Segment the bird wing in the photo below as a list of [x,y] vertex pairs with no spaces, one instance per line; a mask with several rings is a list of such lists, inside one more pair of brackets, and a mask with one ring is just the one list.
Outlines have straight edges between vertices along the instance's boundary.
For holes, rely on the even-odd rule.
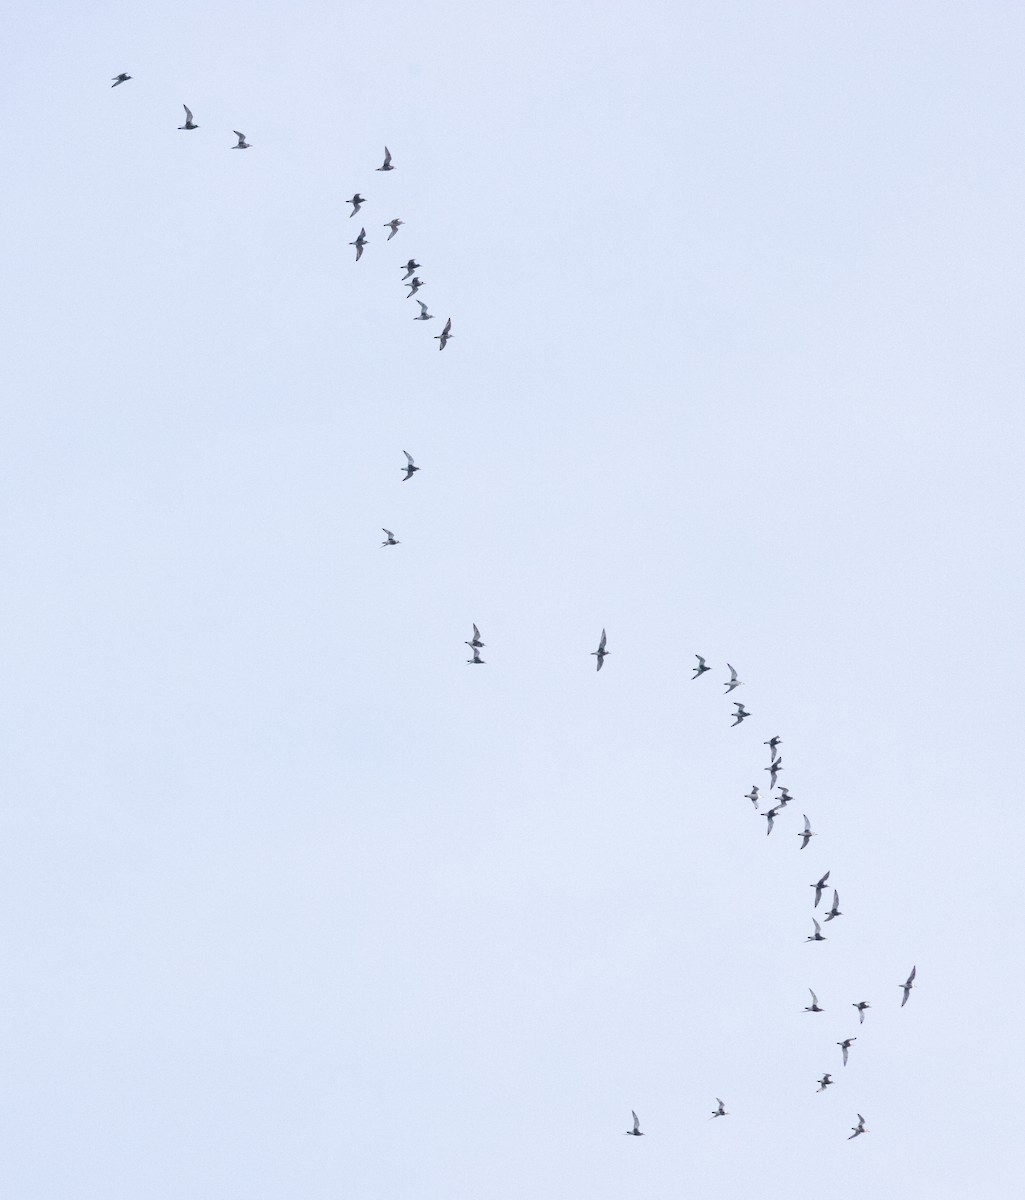
[[907,981],[908,984],[910,984],[914,981],[916,973],[916,967],[913,967]]
[[706,666],[704,657],[699,655],[695,655],[698,661],[699,666],[702,667]]
[[805,834],[810,833],[810,822],[807,816],[803,814],[804,820],[804,830]]
[[813,990],[809,988],[810,993],[812,998],[813,1005],[817,1005],[817,999],[816,995]]
[[382,531],[386,533],[389,537],[393,537],[393,532],[382,527]]
[[445,335],[449,335],[450,333],[452,321],[451,317],[447,319],[447,320],[442,332],[444,336]]
[[387,146],[385,146],[385,154],[384,165],[390,165],[392,157],[389,150]]
[[727,663],[727,666],[731,673],[731,682],[737,681],[737,670]]
[[639,1119],[636,1113],[632,1110],[631,1110],[634,1126],[634,1130],[635,1132],[639,1130]]
[[233,131],[239,139],[240,142],[243,142],[245,139],[245,135],[237,130],[233,130]]
[[820,934],[821,930],[820,926],[817,920],[813,918],[813,926],[814,924],[816,934]]
[[190,109],[185,105],[183,105],[184,110],[186,115],[186,122],[191,124],[193,115]]
[[409,464],[412,466],[414,462],[413,457],[406,451],[402,451],[407,459]]
[[599,651],[604,651],[606,646],[606,632],[603,628],[599,644]]
[[474,638],[479,640],[479,631],[477,626],[473,623],[472,625]]

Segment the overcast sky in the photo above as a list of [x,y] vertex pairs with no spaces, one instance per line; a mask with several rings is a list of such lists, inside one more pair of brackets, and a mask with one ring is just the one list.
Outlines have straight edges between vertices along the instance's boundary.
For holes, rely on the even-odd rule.
[[[1022,459],[1025,12],[1015,3],[515,3],[233,5],[185,3],[21,5],[6,24],[2,293],[0,851],[0,1159],[10,1200],[589,1200],[1016,1196],[1024,1094],[1020,1014]],[[767,785],[765,740],[777,733],[793,801],[768,838],[744,793]],[[811,945],[812,883],[828,868],[844,913]],[[413,255],[435,320],[419,324],[399,278]],[[483,671],[467,668],[472,621],[485,642]],[[610,654],[599,676],[590,655],[604,626]],[[919,984],[902,1010],[898,985],[915,963]],[[363,222],[370,243],[358,265],[350,245]],[[434,338],[450,315],[455,337],[442,355]],[[802,812],[819,835],[799,851]],[[403,484],[404,449],[423,469]],[[647,1136],[626,1141],[633,1107]],[[730,661],[744,686],[723,696]],[[734,698],[753,716],[731,729]],[[835,1043],[856,1034],[847,1068]],[[860,1112],[872,1133],[847,1142]],[[387,142],[396,170],[375,174]],[[825,1013],[802,1013],[812,986]],[[179,133],[187,102],[200,129]],[[692,683],[695,653],[714,669]]]

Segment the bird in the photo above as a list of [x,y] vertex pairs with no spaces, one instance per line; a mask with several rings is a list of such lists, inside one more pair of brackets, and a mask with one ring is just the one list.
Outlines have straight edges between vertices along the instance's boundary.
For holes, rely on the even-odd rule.
[[606,632],[603,627],[598,649],[590,654],[597,657],[597,670],[600,671],[603,665],[604,659],[609,652],[606,649]]
[[914,981],[916,973],[916,968],[914,965],[905,983],[897,986],[903,987],[903,995],[901,1003],[901,1008],[905,1005],[909,997],[910,991],[914,986]]
[[362,205],[366,200],[357,191],[352,198],[345,202],[349,203],[353,205],[353,210],[350,214],[350,218],[354,216],[359,212]]
[[449,317],[440,335],[435,335],[437,340],[439,340],[439,350],[443,350],[452,336],[451,329],[452,319]]
[[381,547],[400,544],[398,540],[394,538],[393,532],[382,528],[382,531],[386,533],[388,540],[381,543]]
[[485,644],[480,639],[478,627],[473,623],[473,639],[464,643],[473,649],[484,648]]
[[356,248],[356,261],[360,260],[364,247],[368,240],[365,234],[365,227],[361,227],[360,233],[355,241],[348,243]]
[[410,278],[420,266],[412,257],[404,266],[406,273],[403,277],[402,282]]
[[773,736],[770,740],[763,743],[770,748],[770,755],[773,760],[778,757],[776,749],[779,744],[781,744],[782,740],[779,736]]
[[818,1005],[816,995],[813,990],[809,988],[809,991],[812,998],[812,1002],[811,1006],[806,1006],[803,1011],[816,1013],[825,1011],[820,1007]]
[[805,849],[812,836],[818,836],[810,829],[810,822],[806,814],[804,817],[804,831],[797,836],[802,837],[802,844],[800,849]]
[[793,799],[786,787],[781,787],[779,796],[777,797],[778,804],[781,809],[786,807]]
[[762,768],[770,773],[770,792],[776,785],[778,774],[783,768],[782,763],[782,757],[773,760],[769,767]]
[[115,87],[131,79],[132,77],[125,73],[121,73],[115,77],[111,77],[114,81],[111,87]]
[[774,820],[780,811],[778,807],[774,807],[767,812],[762,814],[767,820],[767,836],[771,833],[773,826]]
[[852,1127],[853,1131],[847,1140],[851,1140],[860,1135],[869,1132],[865,1127],[863,1116],[859,1112],[858,1117],[858,1124],[856,1127]]
[[818,921],[813,918],[813,924],[815,928],[815,933],[806,938],[806,941],[820,941],[827,940],[821,933],[821,929]]
[[403,225],[405,222],[397,218],[387,223],[383,226],[391,230],[386,240],[390,240],[397,234],[399,226]]
[[478,648],[472,646],[473,652],[473,658],[470,660],[465,660],[469,663],[479,665],[486,665],[483,659],[481,659]]
[[834,1083],[830,1074],[829,1073],[825,1073],[822,1078],[818,1081],[820,1086],[817,1089],[818,1092],[822,1092],[826,1090],[827,1087]]
[[190,109],[185,104],[183,106],[186,116],[186,123],[182,126],[178,127],[179,130],[192,130],[200,127],[193,122],[193,115]]
[[382,166],[376,169],[378,171],[390,171],[395,168],[391,165],[392,157],[386,145],[385,147],[385,158]]
[[409,282],[410,290],[406,298],[410,298],[415,295],[418,290],[424,285],[422,280],[418,277],[414,276],[412,280]]
[[810,885],[815,889],[815,896],[814,907],[818,906],[825,884],[829,877],[830,872],[828,870],[818,882]]
[[749,798],[757,811],[759,790],[757,785],[754,785],[749,793],[745,794],[745,798]]
[[424,321],[433,319],[433,314],[429,314],[427,306],[424,302],[418,300],[417,302],[421,310],[420,315],[413,320]]
[[717,1097],[717,1101],[718,1107],[716,1111],[714,1111],[710,1119],[727,1115],[729,1115],[725,1109],[724,1103],[721,1099]]
[[645,1136],[639,1127],[640,1123],[637,1115],[635,1111],[631,1110],[633,1121],[633,1126],[632,1130],[625,1131],[627,1136]]
[[250,144],[245,139],[245,135],[239,131],[235,130],[233,131],[238,139],[238,143],[232,148],[237,149],[243,149],[250,148]]
[[867,1002],[854,1002],[853,1005],[857,1010],[859,1014],[859,1024],[863,1024],[865,1012],[871,1005]]
[[738,680],[737,671],[731,665],[727,663],[727,666],[731,673],[731,679],[725,686],[725,694],[727,694],[739,686],[742,686],[742,682]]
[[825,914],[824,919],[827,922],[843,914],[841,912],[838,905],[838,893],[834,888],[834,893],[832,906],[829,912]]
[[734,715],[735,719],[731,727],[734,727],[738,725],[745,719],[751,715],[744,707],[745,706],[741,703],[734,702],[734,706],[737,710]]
[[706,665],[706,660],[701,655],[695,655],[698,661],[698,665],[694,669],[692,680],[699,678],[702,674],[711,670],[711,668]]
[[848,1061],[848,1051],[853,1042],[857,1038],[849,1038],[837,1043],[837,1045],[841,1047],[843,1061],[843,1065],[846,1066]]
[[407,466],[400,469],[405,471],[404,480],[402,481],[408,481],[420,468],[414,465],[414,460],[408,451],[402,451],[407,459]]

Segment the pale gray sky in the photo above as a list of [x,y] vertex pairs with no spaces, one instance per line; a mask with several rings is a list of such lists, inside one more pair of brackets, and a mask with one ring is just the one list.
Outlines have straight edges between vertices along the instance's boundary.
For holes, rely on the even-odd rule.
[[[0,1156],[11,1200],[496,1200],[646,1197],[1015,1197],[1022,1089],[1017,684],[1022,667],[1023,10],[1012,3],[536,4],[502,12],[463,2],[361,7],[171,3],[21,6],[5,26],[3,324],[0,934],[4,1012]],[[779,733],[793,803],[768,839],[743,793],[766,780],[764,739]],[[846,914],[811,946],[811,883],[829,868]],[[413,254],[435,322],[415,324],[398,265]],[[487,642],[483,672],[466,668],[471,621]],[[589,656],[604,625],[611,654],[599,677]],[[902,1011],[898,985],[915,962],[920,984]],[[364,218],[370,243],[358,267],[349,246]],[[433,337],[450,314],[456,338],[441,356]],[[723,698],[727,660],[746,686]],[[820,835],[798,851],[802,811]],[[359,188],[368,204],[354,221],[344,200]],[[404,448],[423,470],[401,484]],[[624,1139],[635,1107],[648,1136]],[[732,698],[754,715],[731,730]],[[715,669],[692,684],[695,652]],[[834,1043],[856,1033],[848,1068]],[[872,1133],[849,1144],[858,1111]],[[375,174],[387,142],[397,170]],[[178,133],[187,102],[200,130]],[[804,1015],[810,985],[826,1012]],[[379,550],[383,525],[403,544]],[[709,1123],[718,1095],[732,1115]]]

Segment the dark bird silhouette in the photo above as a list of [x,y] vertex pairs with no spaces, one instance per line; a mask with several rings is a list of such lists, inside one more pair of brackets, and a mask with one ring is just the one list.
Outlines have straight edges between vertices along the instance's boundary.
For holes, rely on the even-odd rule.
[[177,128],[180,130],[192,130],[200,127],[193,122],[193,115],[191,111],[187,106],[183,105],[186,116],[186,120],[184,125]]
[[822,892],[829,877],[830,872],[828,870],[820,879],[818,882],[810,885],[815,889],[815,896],[814,907],[817,907],[821,898]]
[[402,282],[404,282],[413,276],[415,272],[421,266],[412,258],[403,266],[406,273],[403,277]]
[[382,528],[382,531],[386,533],[388,540],[381,543],[381,547],[400,544],[391,531]]
[[742,681],[739,681],[737,671],[731,665],[727,663],[727,666],[732,676],[725,686],[725,694],[727,694],[737,687],[742,686]]
[[239,149],[243,150],[250,147],[250,145],[245,139],[245,135],[237,130],[233,131],[238,139],[238,141],[236,145],[231,148],[235,149]]
[[744,796],[753,802],[752,803],[756,811],[758,807],[758,802],[759,790],[756,784],[754,785],[749,793]]
[[606,632],[603,627],[598,649],[590,654],[597,657],[597,670],[600,671],[603,665],[604,659],[609,652],[606,649]]
[[636,1113],[632,1109],[633,1127],[631,1130],[626,1131],[626,1135],[635,1136],[644,1136],[644,1135],[639,1126],[639,1119]]
[[842,1052],[843,1065],[846,1066],[848,1061],[848,1051],[853,1042],[857,1038],[849,1038],[837,1043]]
[[818,921],[813,918],[813,924],[815,928],[814,934],[806,938],[807,942],[828,940],[821,934],[821,929]]
[[864,1020],[865,1012],[871,1005],[867,1002],[858,1002],[852,1004],[857,1009],[859,1016],[859,1024],[863,1024]]
[[362,255],[364,247],[368,240],[365,233],[365,227],[361,227],[359,235],[355,241],[348,243],[356,248],[356,261],[359,261]]
[[767,820],[767,836],[771,833],[775,818],[779,813],[779,807],[774,807],[767,812],[762,814]]
[[847,1140],[851,1140],[860,1135],[869,1132],[865,1127],[864,1118],[859,1112],[857,1126],[851,1128],[854,1130]]
[[394,169],[392,165],[392,157],[386,145],[385,147],[385,158],[382,166],[376,169],[378,171],[390,171]]
[[806,1006],[803,1011],[817,1013],[825,1011],[820,1007],[818,1005],[816,995],[813,990],[809,988],[809,990],[812,1000],[811,1006]]
[[397,234],[399,227],[405,223],[405,222],[397,218],[385,224],[384,228],[389,228],[390,232],[386,241],[392,239]]
[[718,1106],[717,1110],[713,1112],[711,1119],[718,1117],[722,1117],[726,1115],[729,1115],[725,1109],[724,1103],[721,1099],[716,1097]]
[[111,86],[115,87],[131,79],[132,77],[125,73],[121,73],[117,76],[112,78],[114,81]]
[[783,768],[781,757],[773,760],[769,767],[762,768],[766,771],[770,773],[770,792],[776,785],[778,774]]
[[914,986],[914,981],[916,974],[916,968],[914,965],[907,979],[903,985],[897,985],[903,988],[903,995],[901,1003],[901,1008],[905,1005],[909,997],[910,991]]
[[816,834],[811,830],[809,820],[806,814],[804,816],[804,830],[801,834],[797,835],[802,838],[802,843],[800,849],[806,848],[811,837],[816,836]]
[[481,659],[478,648],[473,647],[473,658],[470,660],[465,660],[469,663],[476,665],[485,665],[484,660]]
[[440,335],[435,335],[437,340],[439,340],[439,350],[444,350],[449,340],[454,336],[451,332],[452,319],[449,317]]
[[771,759],[777,758],[777,747],[781,744],[782,740],[779,736],[773,736],[770,740],[763,743],[770,748],[770,755]]
[[408,481],[420,468],[414,465],[414,461],[411,455],[406,451],[402,451],[407,459],[407,466],[399,469],[405,471],[405,473],[403,481]]
[[834,893],[832,906],[829,912],[825,914],[824,921],[828,922],[840,915],[843,915],[839,908],[838,901],[838,893],[834,888]]
[[363,204],[367,201],[357,191],[352,198],[346,201],[352,205],[353,209],[350,214],[350,218],[355,216],[360,210]]
[[413,319],[419,321],[424,321],[433,319],[433,315],[428,312],[428,306],[423,302],[418,300],[417,303],[419,306],[421,311],[419,316]]
[[751,715],[745,708],[743,704],[741,703],[734,702],[734,706],[737,711],[734,713],[735,719],[730,727],[734,727],[738,725],[745,719]]
[[480,639],[478,627],[473,623],[473,639],[465,643],[473,649],[485,648],[485,644]]
[[707,666],[704,658],[699,655],[694,655],[697,659],[698,664],[694,669],[692,680],[699,678],[702,674],[711,670],[711,668]]
[[826,1088],[834,1083],[830,1074],[826,1072],[819,1081],[819,1086],[817,1089],[818,1092],[823,1092]]
[[425,284],[415,275],[409,283],[410,290],[407,295],[406,299],[413,297],[420,289]]

